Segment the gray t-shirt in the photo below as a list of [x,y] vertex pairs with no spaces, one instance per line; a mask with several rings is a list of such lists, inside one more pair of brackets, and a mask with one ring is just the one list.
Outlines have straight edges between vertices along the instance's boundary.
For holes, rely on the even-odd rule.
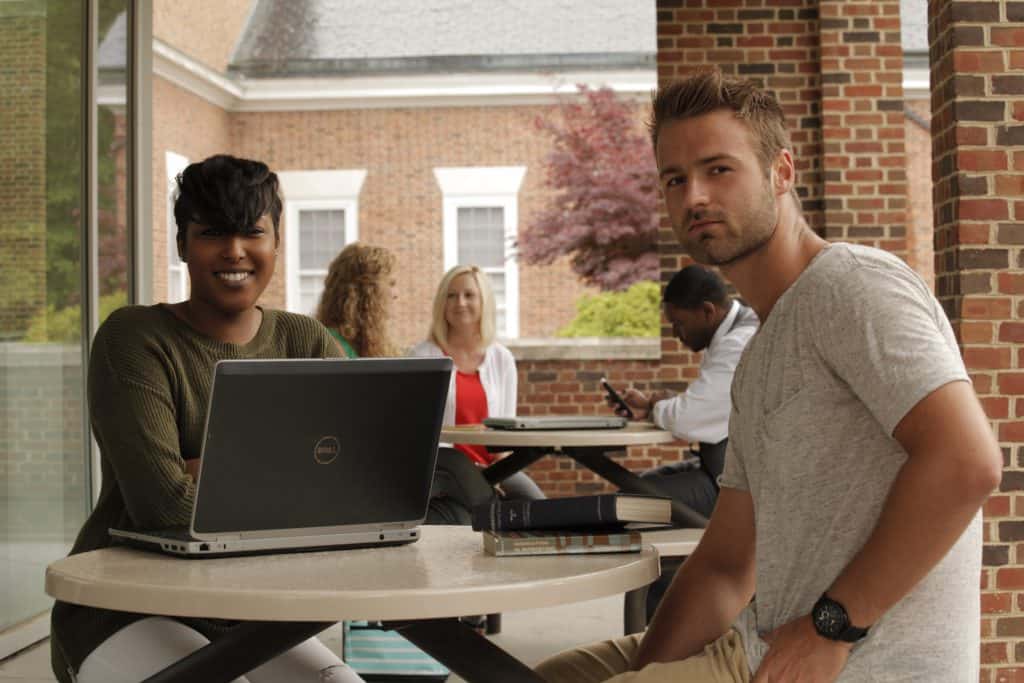
[[[721,486],[750,491],[754,504],[756,532],[756,599],[736,621],[754,672],[768,647],[759,636],[807,613],[864,544],[875,527],[890,487],[908,455],[891,435],[902,418],[927,395],[951,381],[968,380],[953,332],[941,307],[921,279],[898,258],[876,249],[835,243],[821,252],[779,300],[749,345],[735,375],[728,450]],[[980,512],[948,554],[914,589],[873,625],[867,638],[853,649],[839,682],[916,681],[960,683],[978,678],[980,597],[978,588],[982,541]]]

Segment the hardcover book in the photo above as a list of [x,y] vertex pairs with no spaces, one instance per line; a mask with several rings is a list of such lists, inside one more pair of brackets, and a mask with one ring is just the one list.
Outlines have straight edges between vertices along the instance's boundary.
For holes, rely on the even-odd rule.
[[614,531],[606,533],[592,533],[576,531],[550,531],[486,531],[482,532],[485,553],[498,556],[573,554],[628,552],[639,552],[641,548],[641,534],[636,531]]
[[651,524],[668,524],[671,520],[671,502],[665,497],[618,493],[550,499],[505,501],[499,500],[475,507],[473,511],[472,526],[474,530],[586,529],[591,531],[618,527],[631,522]]

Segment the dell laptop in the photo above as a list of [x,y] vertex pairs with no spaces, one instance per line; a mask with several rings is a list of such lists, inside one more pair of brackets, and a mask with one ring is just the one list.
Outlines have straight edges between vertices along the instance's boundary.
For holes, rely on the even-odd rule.
[[216,363],[206,421],[200,468],[190,528],[155,531],[109,529],[115,540],[180,556],[204,557],[406,543],[417,540],[427,509],[452,364],[449,358],[403,358],[399,359],[355,359],[226,360]]

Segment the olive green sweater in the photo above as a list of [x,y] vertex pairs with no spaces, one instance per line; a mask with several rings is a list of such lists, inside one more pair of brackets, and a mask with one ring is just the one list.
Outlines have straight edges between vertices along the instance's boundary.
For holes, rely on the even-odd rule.
[[[70,554],[89,551],[110,545],[108,527],[146,530],[189,525],[196,483],[185,471],[185,460],[199,457],[214,364],[221,359],[273,358],[316,358],[340,356],[338,348],[320,323],[308,317],[274,310],[264,310],[262,323],[254,338],[245,345],[218,342],[195,331],[164,305],[125,307],[111,314],[97,332],[92,348],[88,373],[88,399],[91,424],[101,456],[102,485],[96,506],[82,527]],[[52,613],[52,659],[55,676],[64,683],[70,682],[69,667],[76,672],[87,655],[113,633],[144,615],[98,609],[57,602]],[[183,620],[209,636],[225,628],[225,623],[206,620]]]

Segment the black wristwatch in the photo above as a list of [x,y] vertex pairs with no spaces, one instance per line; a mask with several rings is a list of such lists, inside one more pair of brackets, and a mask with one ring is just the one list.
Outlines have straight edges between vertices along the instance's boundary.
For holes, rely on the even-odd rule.
[[850,643],[854,643],[865,637],[868,632],[868,628],[861,628],[851,625],[848,613],[842,604],[828,597],[824,592],[812,608],[811,615],[812,621],[818,634],[827,639]]

